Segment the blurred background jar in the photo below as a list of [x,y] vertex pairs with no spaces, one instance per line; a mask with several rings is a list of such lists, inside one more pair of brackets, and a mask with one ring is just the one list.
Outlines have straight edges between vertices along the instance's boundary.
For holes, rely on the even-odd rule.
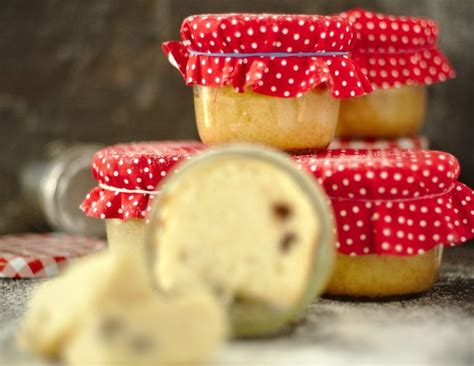
[[[18,205],[20,219],[14,221],[21,221],[22,231],[40,231],[53,230],[67,233],[101,237],[105,236],[105,229],[104,224],[83,215],[79,208],[80,203],[91,188],[95,186],[95,181],[90,170],[90,164],[93,154],[102,147],[94,143],[68,145],[62,142],[54,142],[46,146],[44,159],[31,161],[24,165],[20,172],[20,181],[22,193],[22,197]],[[16,231],[11,226],[9,232]]]
[[341,104],[338,124],[336,134],[341,137],[361,137],[392,138],[412,136],[420,133],[427,115],[428,95],[427,89],[430,85],[446,81],[455,77],[455,71],[438,46],[439,26],[434,20],[426,17],[398,16],[371,12],[360,9],[353,9],[341,14],[353,23],[356,34],[356,45],[353,56],[376,90],[367,96],[345,100]]
[[425,86],[415,85],[410,85],[397,88],[385,89],[379,89],[368,95],[363,97],[345,100],[341,106],[338,125],[336,131],[337,136],[362,138],[367,137],[398,138],[398,137],[415,136],[420,132],[426,117],[428,100],[428,94]]

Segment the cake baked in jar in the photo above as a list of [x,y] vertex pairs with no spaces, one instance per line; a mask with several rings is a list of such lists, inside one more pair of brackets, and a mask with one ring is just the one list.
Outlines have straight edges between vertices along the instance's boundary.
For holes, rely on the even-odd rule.
[[108,245],[113,250],[117,248],[126,248],[143,250],[145,230],[146,217],[151,208],[152,200],[160,193],[155,189],[164,178],[175,169],[176,164],[188,159],[205,148],[205,146],[196,141],[162,141],[160,142],[144,142],[114,145],[107,147],[96,152],[92,161],[92,174],[99,184],[85,198],[81,205],[82,211],[88,216],[105,221]]
[[359,98],[353,98],[342,101],[336,135],[343,137],[378,137],[391,138],[415,135],[421,130],[426,116],[428,98],[427,87],[435,83],[443,82],[454,77],[455,73],[449,62],[439,49],[437,45],[439,30],[437,23],[432,19],[420,17],[396,16],[376,13],[359,9],[353,9],[340,15],[352,21],[356,35],[356,44],[352,56],[372,83],[375,91],[369,95]]
[[465,242],[474,236],[474,191],[458,181],[460,169],[457,159],[450,154],[436,151],[391,149],[393,150],[334,150],[307,155],[293,156],[301,168],[313,173],[330,197],[338,229],[337,255],[335,269],[325,293],[329,295],[376,298],[416,294],[429,290],[435,283],[439,269],[443,248]]
[[161,193],[154,202],[147,227],[147,255],[151,260],[151,272],[156,288],[164,292],[172,292],[201,285],[211,290],[228,306],[233,335],[240,337],[262,336],[276,333],[301,316],[304,310],[324,289],[331,274],[335,251],[335,227],[332,211],[326,195],[311,175],[298,169],[287,155],[267,148],[251,145],[231,145],[211,149],[180,165],[177,173],[169,176],[160,186]]
[[332,140],[338,118],[340,99],[365,95],[372,90],[371,85],[351,57],[354,42],[352,26],[348,19],[336,16],[256,14],[209,14],[190,16],[184,20],[181,29],[181,42],[173,41],[164,43],[163,48],[171,63],[179,70],[187,85],[194,87],[194,97],[197,127],[202,141],[208,145],[237,142],[257,143],[282,149],[326,148]]

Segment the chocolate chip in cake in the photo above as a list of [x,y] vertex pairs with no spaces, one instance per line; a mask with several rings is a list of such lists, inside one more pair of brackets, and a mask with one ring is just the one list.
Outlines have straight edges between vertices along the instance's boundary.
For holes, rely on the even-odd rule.
[[280,242],[280,249],[283,253],[287,253],[295,243],[297,239],[297,235],[293,232],[287,232],[282,238]]
[[120,331],[122,327],[122,323],[117,318],[111,317],[109,317],[104,319],[101,323],[100,328],[100,334],[104,337],[108,338],[112,336],[113,336]]
[[182,262],[186,262],[188,258],[188,253],[184,250],[179,253],[179,260]]
[[154,349],[155,345],[153,339],[147,336],[146,336],[140,335],[142,336],[137,336],[132,339],[130,343],[131,348],[136,352],[139,353],[145,353],[149,352]]
[[292,214],[292,210],[290,206],[288,204],[280,202],[281,203],[275,203],[273,206],[273,211],[275,215],[278,219],[285,220],[289,218]]

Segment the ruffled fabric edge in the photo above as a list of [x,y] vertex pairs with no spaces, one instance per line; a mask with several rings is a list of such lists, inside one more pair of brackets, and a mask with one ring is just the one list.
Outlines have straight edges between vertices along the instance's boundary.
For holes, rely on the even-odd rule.
[[[285,58],[263,57],[245,57],[241,58],[221,57],[190,54],[182,42],[175,41],[164,42],[162,47],[170,62],[180,73],[188,86],[196,85],[216,87],[231,86],[238,92],[242,93],[248,86],[256,93],[274,97],[290,98],[299,97],[310,90],[319,87],[328,87],[333,97],[339,99],[346,99],[365,95],[375,90],[361,69],[353,59],[346,55],[318,57],[291,57]],[[282,62],[287,66],[287,70],[298,70],[299,77],[291,77],[294,81],[285,84],[284,89],[275,86],[283,73],[282,68]],[[208,65],[218,63],[220,72],[207,82]]]
[[375,50],[358,51],[354,51],[352,57],[372,84],[374,89],[382,88],[383,89],[396,88],[407,85],[430,85],[447,81],[456,77],[456,73],[453,67],[441,50],[436,47],[401,53],[395,51],[379,52]]
[[[381,255],[406,256],[422,254],[439,245],[447,246],[455,246],[474,238],[474,191],[460,182],[456,182],[452,190],[436,198],[418,199],[412,202],[399,203],[388,201],[375,202],[371,201],[361,202],[361,200],[354,201],[333,199],[332,203],[336,216],[338,236],[337,249],[339,253],[353,256],[374,254]],[[419,222],[414,222],[414,217],[407,216],[407,208],[410,213],[418,211],[422,213],[426,212],[426,219],[435,224],[436,232],[431,231],[430,225],[427,225],[425,230],[418,230]],[[350,225],[358,226],[359,220],[364,227],[363,231],[358,231],[359,238],[355,238]],[[357,212],[357,219],[347,213]],[[417,227],[416,232],[410,231],[413,226]],[[400,218],[403,218],[402,226]]]
[[[332,199],[332,204],[336,217],[338,236],[337,249],[339,253],[349,255],[367,255],[372,254],[383,255],[406,256],[421,254],[430,250],[439,245],[452,246],[461,244],[474,237],[474,191],[458,181],[452,190],[436,198],[418,199],[412,202],[405,202],[403,208],[398,202],[384,201],[379,202],[355,200],[342,200]],[[130,219],[146,219],[151,207],[155,195],[113,192],[96,186],[87,196],[80,208],[88,216],[99,219],[118,219],[126,221]],[[414,210],[422,210],[427,212],[426,217],[430,222],[438,223],[434,234],[428,226],[425,231],[407,232],[400,227],[400,217],[404,218],[405,228],[410,228],[407,215],[407,206],[415,205]],[[359,220],[363,223],[365,229],[357,234],[364,238],[354,239],[354,232],[346,229],[346,225],[358,225]],[[357,219],[350,215],[342,215],[343,212],[357,212]],[[403,239],[398,236],[400,231],[403,231]],[[394,234],[387,236],[387,232]]]
[[93,188],[80,205],[80,209],[89,217],[100,219],[118,219],[126,221],[130,219],[146,219],[147,215],[151,208],[155,194],[146,194],[115,192],[98,187]]

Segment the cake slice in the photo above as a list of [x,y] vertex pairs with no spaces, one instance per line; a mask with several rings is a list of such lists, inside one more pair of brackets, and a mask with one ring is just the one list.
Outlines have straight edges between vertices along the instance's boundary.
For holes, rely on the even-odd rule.
[[61,275],[42,284],[35,290],[29,303],[19,332],[18,341],[22,348],[49,358],[57,358],[61,349],[81,321],[84,313],[89,312],[94,303],[101,298],[107,285],[111,283],[113,264],[112,257],[106,252],[103,252],[81,259],[72,265]]
[[200,365],[208,362],[226,336],[226,315],[221,306],[208,292],[197,290],[167,297],[157,296],[154,292],[144,297],[124,299],[117,301],[116,297],[119,293],[115,292],[96,308],[84,317],[82,324],[66,346],[63,358],[68,365],[116,365],[120,364],[137,366],[154,365]]
[[220,302],[208,291],[198,286],[184,293],[169,293],[165,296],[152,288],[141,254],[134,250],[119,250],[105,252],[93,257],[83,259],[63,275],[41,286],[35,293],[29,306],[19,338],[23,348],[48,358],[59,359],[71,365],[104,364],[148,365],[197,364],[208,360],[225,339],[227,331],[226,312]]

